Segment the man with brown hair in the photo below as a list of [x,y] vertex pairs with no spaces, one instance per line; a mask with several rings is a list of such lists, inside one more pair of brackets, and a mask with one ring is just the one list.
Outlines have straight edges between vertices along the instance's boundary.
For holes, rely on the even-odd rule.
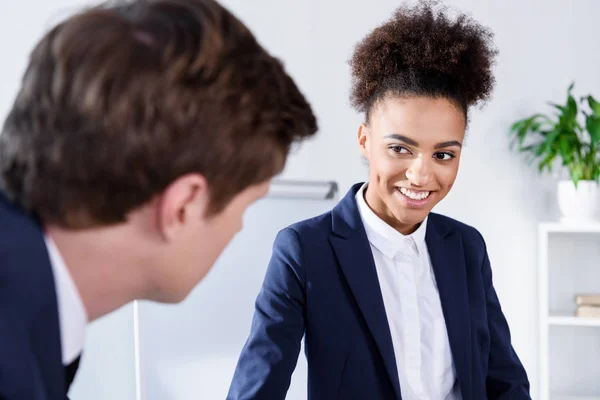
[[34,49],[17,97],[0,134],[0,399],[65,399],[82,350],[85,325],[135,299],[180,302],[203,277],[241,226],[243,213],[248,206],[266,193],[270,179],[283,169],[291,143],[313,136],[318,126],[309,104],[280,64],[259,45],[249,30],[214,0],[137,0],[126,4],[98,6],[72,16],[49,31]]

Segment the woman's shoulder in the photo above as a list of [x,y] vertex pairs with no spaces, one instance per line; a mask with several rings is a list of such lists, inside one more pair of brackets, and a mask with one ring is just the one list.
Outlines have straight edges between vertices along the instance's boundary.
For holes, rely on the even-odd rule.
[[310,248],[327,243],[327,239],[331,231],[331,211],[329,211],[317,216],[296,222],[281,229],[275,238],[274,245],[275,249],[285,249],[285,252],[302,252],[302,249]]
[[290,225],[285,228],[287,230],[291,230],[302,236],[310,235],[327,234],[331,231],[332,211],[330,210],[319,215],[296,222]]
[[440,214],[430,212],[429,217],[431,221],[440,231],[450,233],[458,233],[461,237],[464,243],[485,247],[485,241],[482,235],[478,229],[470,225],[450,217]]

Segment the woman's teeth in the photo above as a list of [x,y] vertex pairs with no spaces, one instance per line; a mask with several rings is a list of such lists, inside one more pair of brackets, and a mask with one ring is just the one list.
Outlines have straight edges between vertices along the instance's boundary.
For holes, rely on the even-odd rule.
[[404,188],[400,188],[400,192],[411,199],[416,200],[422,200],[428,197],[431,192],[427,191],[413,191],[409,189]]

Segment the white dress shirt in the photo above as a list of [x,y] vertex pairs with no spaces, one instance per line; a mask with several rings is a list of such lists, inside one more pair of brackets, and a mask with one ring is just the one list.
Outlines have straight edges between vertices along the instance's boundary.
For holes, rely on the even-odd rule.
[[377,216],[365,202],[364,195],[367,183],[356,193],[356,199],[373,255],[388,322],[391,334],[403,400],[460,400],[461,398],[438,291],[425,239],[427,219],[410,235],[403,235],[390,226]]
[[83,350],[85,335],[85,330],[88,319],[87,313],[80,295],[59,251],[51,238],[47,235],[44,236],[54,277],[57,298],[62,354],[62,361],[65,366],[69,364],[77,358]]

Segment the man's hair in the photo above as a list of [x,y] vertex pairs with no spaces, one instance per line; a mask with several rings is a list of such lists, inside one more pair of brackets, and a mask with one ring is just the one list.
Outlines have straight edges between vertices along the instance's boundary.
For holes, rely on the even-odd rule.
[[317,122],[308,102],[278,60],[265,51],[245,25],[214,0],[137,0],[126,4],[97,6],[72,16],[49,31],[34,48],[18,95],[0,134],[0,186],[11,200],[50,223],[73,229],[124,222],[128,212],[148,202],[177,178],[188,173],[201,173],[209,181],[210,214],[221,212],[233,197],[246,188],[271,178],[282,170],[292,143],[314,135],[317,130]]

